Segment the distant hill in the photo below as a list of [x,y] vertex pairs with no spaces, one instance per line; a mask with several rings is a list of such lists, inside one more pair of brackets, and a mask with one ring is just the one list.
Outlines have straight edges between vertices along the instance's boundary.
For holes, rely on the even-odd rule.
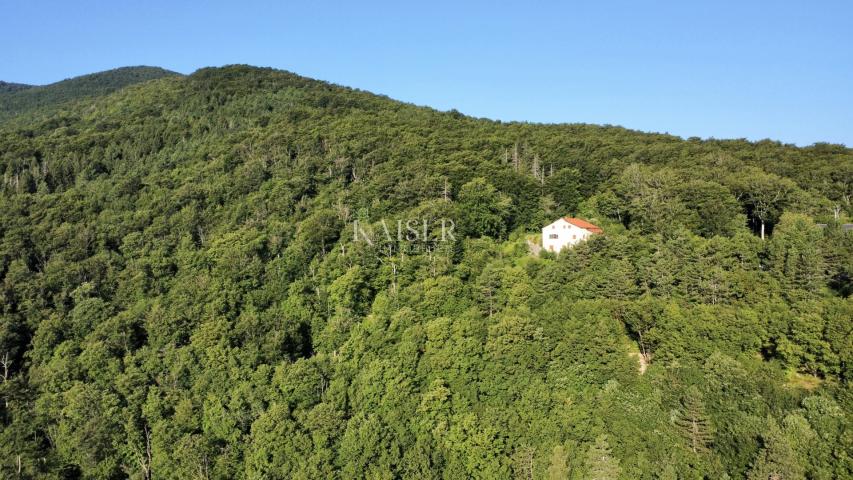
[[5,119],[38,109],[54,107],[75,100],[88,97],[94,97],[114,92],[126,86],[151,80],[180,74],[157,67],[141,66],[126,67],[75,77],[44,86],[37,86],[4,82],[0,81],[0,120]]
[[0,95],[5,94],[17,92],[34,87],[35,86],[30,85],[14,83],[0,81]]

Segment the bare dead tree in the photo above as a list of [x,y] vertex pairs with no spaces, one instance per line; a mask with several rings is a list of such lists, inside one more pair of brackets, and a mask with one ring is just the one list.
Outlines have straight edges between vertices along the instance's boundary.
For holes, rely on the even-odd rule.
[[9,375],[10,366],[12,365],[12,361],[9,357],[9,353],[7,350],[0,361],[0,365],[3,369],[3,381],[4,383],[8,381]]
[[209,480],[209,460],[206,454],[202,456],[202,458],[198,466],[198,473],[197,478],[205,480]]
[[517,466],[515,473],[515,478],[526,480],[533,480],[535,475],[535,469],[534,460],[535,448],[526,445],[522,445],[515,453],[515,462]]
[[335,202],[335,207],[336,213],[339,219],[341,219],[344,223],[348,222],[351,214],[351,210],[349,206],[343,203],[340,198]]
[[531,170],[533,177],[537,179],[541,179],[540,172],[541,168],[540,167],[540,162],[538,154],[535,154],[532,161]]
[[151,435],[150,431],[146,425],[144,425],[143,429],[145,441],[145,451],[136,453],[138,464],[145,480],[151,480],[152,477],[151,472],[152,458]]
[[518,145],[517,142],[514,146],[512,154],[512,161],[513,167],[516,172],[518,172],[520,168],[520,158],[518,149]]

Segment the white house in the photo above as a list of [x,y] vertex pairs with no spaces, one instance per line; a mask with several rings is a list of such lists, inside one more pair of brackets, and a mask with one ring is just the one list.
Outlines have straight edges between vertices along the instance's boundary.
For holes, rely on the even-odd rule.
[[583,220],[570,217],[563,217],[546,226],[542,230],[542,245],[545,250],[553,252],[560,252],[563,248],[572,246],[586,239],[594,234],[600,234],[604,231],[599,227]]

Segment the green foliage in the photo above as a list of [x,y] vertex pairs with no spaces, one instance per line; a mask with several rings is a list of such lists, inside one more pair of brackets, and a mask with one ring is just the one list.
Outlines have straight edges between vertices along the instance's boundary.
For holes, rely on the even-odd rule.
[[511,201],[509,197],[503,195],[499,192],[483,178],[476,178],[461,187],[458,197],[458,215],[461,233],[473,237],[486,236],[501,238],[505,236],[509,218]]
[[794,450],[789,441],[773,419],[769,417],[765,432],[761,435],[763,446],[754,464],[747,477],[748,480],[793,479],[804,479],[803,468],[799,463]]
[[111,70],[68,79],[44,86],[34,86],[0,82],[0,121],[26,114],[40,109],[49,111],[65,103],[84,98],[105,95],[130,85],[179,74],[156,67],[137,66],[139,67],[124,67]]
[[[850,391],[853,237],[839,226],[850,216],[852,150],[831,144],[799,148],[768,142],[686,140],[611,127],[502,123],[443,113],[273,70],[231,65],[178,77],[163,71],[121,70],[43,87],[0,86],[0,103],[18,114],[0,124],[0,472],[2,478],[258,478],[764,478],[774,474],[821,479],[851,477]],[[602,226],[605,233],[562,253],[533,256],[527,246],[544,223],[571,213]],[[408,239],[405,221],[454,222],[453,236],[436,230]],[[368,243],[353,226],[355,221],[373,233]]]
[[601,435],[596,438],[595,443],[590,446],[584,459],[583,470],[584,472],[583,477],[591,480],[616,480],[620,478],[622,470],[618,459],[613,457],[606,435]]
[[703,454],[708,452],[713,436],[714,430],[711,420],[707,414],[699,390],[695,387],[691,387],[683,397],[681,403],[681,408],[675,412],[675,416],[674,423],[679,429],[686,442],[687,448],[694,454]]
[[10,93],[34,87],[31,85],[12,83],[8,82],[0,81],[0,94],[5,93]]
[[583,193],[584,187],[581,183],[583,179],[580,172],[574,168],[563,168],[553,174],[548,176],[546,182],[546,190],[557,204],[557,206],[561,211],[574,214],[583,198]]
[[550,458],[547,473],[547,480],[565,480],[569,479],[570,471],[568,465],[568,453],[563,445],[557,445],[554,448]]
[[815,293],[826,284],[825,273],[826,269],[819,245],[822,238],[822,234],[809,217],[801,214],[785,213],[781,218],[768,248],[768,262],[770,267],[776,274],[779,282],[787,288],[790,293],[802,292]]

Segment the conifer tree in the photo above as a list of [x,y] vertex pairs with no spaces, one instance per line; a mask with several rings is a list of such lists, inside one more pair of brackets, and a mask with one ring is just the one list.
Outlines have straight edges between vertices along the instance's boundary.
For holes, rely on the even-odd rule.
[[805,478],[803,474],[803,468],[797,460],[795,451],[774,419],[770,416],[767,421],[766,431],[762,435],[763,445],[747,477],[748,480],[796,480]]
[[594,444],[590,448],[587,453],[584,464],[585,470],[584,478],[590,480],[613,480],[618,479],[622,472],[622,468],[618,459],[613,456],[606,435],[602,434],[597,437]]
[[701,399],[700,393],[696,387],[691,387],[687,392],[683,398],[681,408],[676,414],[675,423],[679,428],[681,434],[688,443],[688,447],[694,454],[706,453],[713,439],[713,426],[709,417],[706,412],[705,407]]
[[795,299],[799,297],[798,292],[817,292],[823,284],[825,267],[823,255],[819,248],[822,232],[815,225],[811,218],[805,215],[787,213],[782,215],[779,223],[774,231],[773,238],[768,247],[768,262],[771,270],[786,288],[786,296]]
[[547,471],[547,476],[548,480],[568,480],[570,472],[567,461],[568,453],[563,445],[556,445],[553,450],[550,459],[549,467]]

